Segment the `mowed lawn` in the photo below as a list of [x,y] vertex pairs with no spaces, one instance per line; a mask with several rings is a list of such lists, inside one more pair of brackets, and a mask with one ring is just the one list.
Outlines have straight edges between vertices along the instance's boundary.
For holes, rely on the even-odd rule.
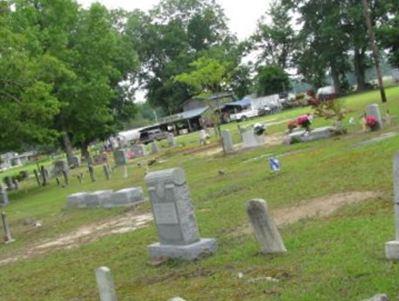
[[[131,232],[104,237],[71,249],[59,250],[0,266],[0,300],[71,300],[99,300],[93,269],[105,265],[112,269],[119,300],[167,300],[174,296],[180,296],[187,300],[361,300],[380,292],[387,293],[394,301],[399,293],[399,265],[385,260],[384,243],[394,238],[392,169],[393,156],[399,149],[399,135],[369,144],[363,142],[386,133],[399,133],[399,87],[387,89],[389,103],[380,106],[383,113],[388,109],[393,117],[393,124],[379,132],[363,133],[360,124],[348,125],[348,117],[353,116],[358,122],[366,105],[373,102],[380,103],[378,91],[350,96],[342,99],[351,112],[346,120],[349,133],[341,137],[304,144],[267,146],[226,156],[219,154],[206,155],[202,152],[192,152],[198,145],[198,133],[178,137],[178,142],[185,146],[175,149],[166,149],[157,157],[157,163],[150,166],[150,171],[180,166],[185,170],[202,237],[213,237],[218,240],[219,248],[215,255],[193,262],[169,261],[159,266],[150,265],[146,246],[158,240],[155,226],[152,222],[146,227]],[[129,177],[124,180],[122,170],[116,168],[111,181],[106,181],[101,166],[96,168],[97,181],[91,184],[86,170],[84,184],[79,184],[76,178],[77,170],[72,171],[70,185],[65,188],[57,187],[54,179],[49,187],[37,187],[34,179],[24,182],[19,192],[10,194],[11,203],[6,209],[16,243],[0,246],[0,261],[22,253],[38,242],[55,238],[85,225],[125,214],[127,209],[99,209],[75,210],[65,209],[67,195],[76,192],[144,186],[145,168],[136,164],[148,161],[148,157],[129,162]],[[328,216],[302,219],[281,228],[281,233],[288,250],[286,254],[279,256],[267,256],[259,254],[259,248],[252,234],[247,231],[248,221],[245,210],[245,203],[252,198],[266,199],[272,211],[308,202],[315,198],[327,198],[340,192],[363,192],[373,191],[377,196],[362,202],[345,206]],[[283,122],[268,127],[269,135],[285,131],[286,120],[310,111],[310,108],[301,108],[245,122],[243,126],[257,122]],[[270,174],[266,157],[271,154],[280,155],[283,171],[278,174]],[[224,126],[232,131],[235,141],[239,142],[236,122]],[[133,209],[138,214],[151,211],[147,203]],[[330,120],[316,119],[315,126],[329,124]],[[40,220],[42,227],[32,227],[30,220]]]

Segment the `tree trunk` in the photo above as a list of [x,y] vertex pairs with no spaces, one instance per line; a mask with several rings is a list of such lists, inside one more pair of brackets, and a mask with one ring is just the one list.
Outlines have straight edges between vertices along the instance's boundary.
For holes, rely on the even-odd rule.
[[339,77],[339,73],[335,66],[332,63],[331,68],[331,74],[335,91],[335,92],[338,97],[341,93],[340,81]]
[[71,159],[73,156],[73,147],[68,134],[66,131],[63,131],[63,142],[64,150],[67,156],[67,160],[68,164],[70,163]]
[[357,91],[363,91],[366,89],[365,70],[366,72],[365,59],[365,53],[359,49],[355,47],[354,54],[354,69],[357,82]]

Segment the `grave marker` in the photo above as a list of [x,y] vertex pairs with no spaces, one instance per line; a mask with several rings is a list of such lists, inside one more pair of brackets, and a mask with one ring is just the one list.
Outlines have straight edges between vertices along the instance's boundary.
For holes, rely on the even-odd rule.
[[164,170],[150,173],[145,177],[152,206],[153,213],[158,232],[160,243],[156,243],[149,246],[150,257],[155,260],[162,258],[178,258],[186,260],[194,260],[202,255],[215,253],[217,246],[216,239],[201,239],[199,233],[185,177],[184,171],[180,168],[174,168],[172,169]]
[[260,245],[261,245],[262,253],[266,254],[273,253],[283,253],[287,251],[284,245],[283,241],[277,228],[272,217],[268,212],[267,203],[263,200],[259,199],[255,199],[247,202],[247,213],[251,224],[255,233],[255,236]]
[[9,200],[7,190],[3,188],[4,187],[0,185],[0,204],[1,206],[5,206],[9,204]]
[[154,154],[158,153],[160,151],[159,148],[158,143],[157,145],[156,141],[153,141],[151,144],[151,153]]
[[113,278],[111,272],[109,268],[104,266],[96,269],[95,273],[96,277],[96,279],[99,291],[100,299],[102,301],[117,301],[117,297],[114,283]]
[[221,133],[222,140],[224,152],[226,153],[230,153],[234,152],[234,146],[231,134],[229,130],[223,130]]
[[6,244],[16,241],[12,238],[10,228],[7,219],[6,215],[3,211],[1,214],[3,228],[5,233],[4,239]]
[[382,129],[383,127],[383,121],[378,104],[370,104],[372,105],[368,105],[366,109],[366,114],[369,115],[374,116],[377,120],[378,124],[377,129]]

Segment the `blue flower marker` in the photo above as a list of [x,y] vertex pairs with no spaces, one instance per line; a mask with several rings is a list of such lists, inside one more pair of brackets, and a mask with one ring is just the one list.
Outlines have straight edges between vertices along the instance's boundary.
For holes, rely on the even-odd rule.
[[269,161],[269,165],[273,173],[274,172],[280,171],[281,167],[280,162],[277,158],[273,157],[271,157],[267,160]]

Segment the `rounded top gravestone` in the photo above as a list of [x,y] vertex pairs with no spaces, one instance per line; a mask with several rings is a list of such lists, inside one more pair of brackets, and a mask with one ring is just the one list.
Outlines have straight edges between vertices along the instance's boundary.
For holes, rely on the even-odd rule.
[[182,185],[186,182],[184,170],[180,168],[173,168],[171,169],[170,169],[159,171],[152,172],[145,177],[145,181],[147,182],[147,185],[163,183],[164,184],[168,184],[168,183],[176,185]]

